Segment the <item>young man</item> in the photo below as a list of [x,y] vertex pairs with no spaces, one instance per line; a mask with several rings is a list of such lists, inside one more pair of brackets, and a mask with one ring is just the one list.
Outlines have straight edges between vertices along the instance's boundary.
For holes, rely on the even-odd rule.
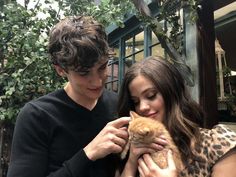
[[25,105],[19,114],[16,123],[13,140],[11,159],[7,177],[110,177],[114,176],[116,167],[114,163],[116,159],[116,153],[120,153],[126,142],[128,135],[125,126],[129,122],[129,118],[125,117],[115,120],[117,113],[117,97],[115,93],[105,90],[104,86],[107,76],[107,67],[109,52],[106,33],[103,26],[90,17],[84,16],[66,18],[59,23],[51,30],[49,42],[49,51],[51,58],[56,70],[59,75],[68,79],[68,83],[64,88],[55,91],[30,102]]

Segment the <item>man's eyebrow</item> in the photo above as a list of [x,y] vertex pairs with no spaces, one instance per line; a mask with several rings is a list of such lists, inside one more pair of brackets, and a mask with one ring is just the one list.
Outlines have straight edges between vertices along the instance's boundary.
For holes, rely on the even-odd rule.
[[103,63],[106,64],[108,63],[108,59],[106,62]]
[[99,64],[106,63],[109,61],[108,59],[104,58],[99,61],[98,62]]
[[102,66],[107,65],[108,61],[108,60],[103,63],[102,62],[100,66]]
[[73,71],[80,72],[88,72],[90,68],[86,67],[79,67],[77,68]]

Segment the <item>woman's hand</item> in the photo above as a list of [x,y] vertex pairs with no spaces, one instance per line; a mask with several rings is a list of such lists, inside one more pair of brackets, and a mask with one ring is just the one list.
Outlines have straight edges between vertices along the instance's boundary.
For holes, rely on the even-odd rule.
[[98,159],[102,158],[112,153],[120,153],[125,145],[128,139],[128,134],[126,125],[129,123],[130,119],[129,117],[124,117],[117,119],[108,123],[100,132],[84,149],[84,150],[86,154],[89,159],[94,161]]
[[140,159],[139,157],[138,164],[138,170],[140,174],[140,177],[177,177],[177,172],[175,164],[173,158],[172,153],[169,149],[168,154],[168,167],[164,169],[162,169],[154,162],[149,154],[144,154]]
[[131,143],[130,147],[129,160],[134,163],[137,164],[137,162],[141,155],[151,153],[155,153],[153,152],[159,151],[163,149],[165,145],[169,144],[168,143],[165,139],[164,137],[158,137],[160,138],[156,138],[153,143],[149,144],[133,144]]
[[135,176],[138,168],[138,159],[144,154],[150,153],[154,153],[155,152],[163,149],[165,145],[169,144],[168,143],[165,139],[164,137],[158,137],[160,138],[156,138],[153,143],[149,144],[132,144],[131,142],[129,153],[129,157],[121,176],[124,177],[131,176]]

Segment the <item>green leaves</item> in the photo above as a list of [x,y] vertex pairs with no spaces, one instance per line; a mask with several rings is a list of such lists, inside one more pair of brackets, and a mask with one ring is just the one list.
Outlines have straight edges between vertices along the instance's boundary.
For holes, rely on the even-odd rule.
[[60,9],[63,9],[65,15],[68,16],[75,15],[79,15],[83,14],[84,15],[88,15],[92,16],[106,27],[112,24],[114,24],[118,26],[123,27],[123,23],[125,15],[128,11],[129,13],[134,12],[134,8],[133,4],[129,1],[125,0],[102,0],[98,3],[95,3],[95,1],[91,0],[90,1],[86,0],[79,0],[81,1],[75,0],[66,0],[62,1],[58,0],[57,2],[58,2]]
[[15,2],[5,5],[2,12],[0,14],[0,59],[1,63],[0,68],[0,120],[4,120],[8,119],[14,122],[21,107],[27,102],[56,89],[62,86],[65,81],[56,75],[49,61],[47,51],[48,37],[49,31],[53,25],[57,23],[61,19],[61,15],[67,16],[82,15],[80,14],[91,15],[106,26],[112,24],[123,25],[124,14],[131,9],[131,2],[124,0],[119,1],[115,0],[102,0],[99,4],[95,4],[93,0],[46,0],[43,5],[36,1],[35,6],[27,9],[28,3],[25,8]]
[[[38,16],[38,12],[42,12],[42,9],[38,8],[28,10],[18,4],[14,3],[4,6],[4,10],[0,17],[2,19],[0,22],[0,39],[1,41],[0,46],[2,53],[0,57],[2,64],[0,68],[0,119],[3,120],[8,119],[14,122],[17,115],[20,109],[24,104],[32,99],[36,98],[60,87],[65,82],[54,74],[55,73],[51,67],[48,57],[47,50],[48,31],[58,19],[50,18],[40,19]],[[50,12],[55,18],[57,13],[52,8]]]

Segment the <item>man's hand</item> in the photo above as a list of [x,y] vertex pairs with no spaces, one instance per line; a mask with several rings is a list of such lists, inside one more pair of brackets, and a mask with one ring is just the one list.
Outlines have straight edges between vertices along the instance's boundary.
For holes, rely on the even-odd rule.
[[93,161],[104,157],[112,153],[117,153],[121,152],[126,143],[128,139],[128,136],[127,127],[124,126],[129,124],[130,118],[131,117],[123,117],[118,119],[117,119],[108,123],[100,132],[84,149],[85,152],[88,158]]

